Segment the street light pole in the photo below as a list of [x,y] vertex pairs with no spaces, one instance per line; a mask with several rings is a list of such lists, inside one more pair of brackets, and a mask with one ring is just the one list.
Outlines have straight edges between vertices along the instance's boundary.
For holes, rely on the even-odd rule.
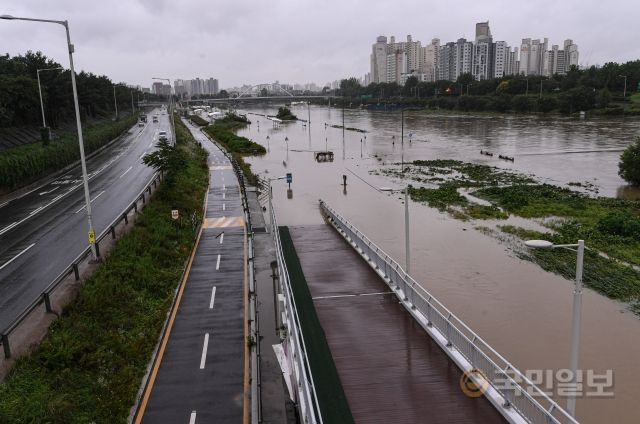
[[565,248],[577,252],[576,269],[576,274],[573,299],[572,326],[571,338],[570,357],[571,385],[573,389],[567,400],[567,411],[574,419],[576,415],[576,387],[579,357],[580,333],[581,326],[582,296],[583,283],[582,285],[584,262],[584,251],[585,249],[584,240],[578,240],[578,244],[560,244],[556,245],[548,241],[542,240],[530,240],[524,243],[527,247],[545,249]]
[[406,261],[405,270],[407,274],[410,274],[410,247],[409,216],[409,184],[405,188],[405,220],[405,257]]
[[94,260],[98,258],[95,243],[95,232],[92,224],[91,209],[88,181],[81,123],[77,90],[73,60],[74,47],[70,39],[68,21],[49,20],[41,19],[15,17],[10,15],[0,15],[0,19],[9,20],[20,20],[38,22],[54,23],[64,26],[66,32],[67,46],[69,57],[72,86],[73,95],[80,154],[81,165],[83,177],[83,182],[87,217],[89,230],[88,235],[91,253]]
[[43,124],[43,128],[47,128],[46,123],[45,114],[43,104],[43,100],[41,88],[40,76],[39,76],[42,71],[60,70],[65,69],[61,67],[57,67],[55,68],[51,68],[37,69],[37,79],[39,92],[39,96],[41,109]]
[[118,120],[118,111],[117,106],[116,89],[116,84],[114,84],[113,87],[114,104],[115,110],[115,120]]
[[623,77],[624,79],[624,85],[623,94],[623,98],[626,98],[627,80],[627,76],[625,75],[619,75],[619,77]]
[[526,78],[526,96],[528,96],[528,90],[529,86],[528,82],[528,78]]

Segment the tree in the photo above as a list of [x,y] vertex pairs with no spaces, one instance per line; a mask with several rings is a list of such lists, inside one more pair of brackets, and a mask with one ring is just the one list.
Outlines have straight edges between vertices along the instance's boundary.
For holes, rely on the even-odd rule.
[[619,175],[626,181],[631,184],[636,186],[640,185],[640,137],[637,137],[634,143],[628,146],[622,154],[619,164]]
[[530,111],[530,103],[529,98],[525,95],[518,95],[513,98],[512,105],[513,109],[517,112],[525,113]]
[[475,80],[474,76],[470,73],[463,73],[458,76],[458,77],[456,81],[458,84],[462,84],[466,86],[466,85],[474,82]]
[[291,110],[286,107],[279,107],[276,117],[283,120],[297,120],[297,116],[292,113]]
[[267,89],[263,87],[260,92],[260,96],[263,97],[267,97],[268,95],[268,91]]
[[606,108],[610,102],[611,100],[611,94],[608,89],[604,88],[604,89],[598,91],[596,98],[596,103],[597,107],[602,108]]
[[362,87],[357,79],[352,77],[353,78],[345,79],[341,80],[340,85],[340,94],[345,97],[360,97]]

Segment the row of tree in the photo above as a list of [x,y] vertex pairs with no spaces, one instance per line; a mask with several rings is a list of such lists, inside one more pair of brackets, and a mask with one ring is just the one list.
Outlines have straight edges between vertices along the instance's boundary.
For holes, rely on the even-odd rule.
[[[48,126],[56,128],[75,119],[70,75],[70,71],[62,68],[60,64],[48,58],[40,52],[29,52],[24,55],[10,57],[8,54],[0,57],[0,127],[35,126],[41,125],[42,121],[37,78],[37,70],[48,69],[40,73],[40,78],[45,115]],[[76,77],[79,102],[82,119],[95,118],[108,113],[114,113],[115,108],[114,101],[113,82],[108,77],[80,71]],[[117,84],[116,95],[119,110],[131,109],[131,89]],[[141,92],[133,91],[134,101],[142,98]]]
[[550,77],[517,75],[478,81],[470,74],[461,74],[456,81],[421,82],[415,77],[409,77],[404,85],[393,83],[372,83],[367,86],[361,86],[356,78],[342,80],[337,94],[352,99],[375,101],[381,100],[437,97],[476,96],[496,96],[505,98],[519,95],[545,97],[584,97],[581,105],[575,105],[583,110],[598,107],[606,107],[614,94],[621,97],[626,83],[627,93],[635,92],[640,82],[640,59],[622,64],[608,63],[601,67],[592,66],[586,69],[579,69],[573,65],[565,75],[556,74]]

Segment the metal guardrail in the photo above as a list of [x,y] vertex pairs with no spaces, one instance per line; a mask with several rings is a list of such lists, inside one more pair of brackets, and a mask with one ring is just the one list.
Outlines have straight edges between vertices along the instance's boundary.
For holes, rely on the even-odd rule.
[[[44,303],[47,314],[55,312],[51,305],[51,295],[56,289],[70,274],[74,274],[75,280],[80,281],[79,264],[89,256],[91,249],[88,245],[63,271],[50,282],[40,295],[22,310],[9,326],[4,329],[0,334],[0,343],[3,347],[5,358],[10,358],[12,354],[9,336],[39,305]],[[96,239],[95,247],[97,256],[100,257],[100,251],[99,246],[100,242],[110,235],[114,240],[116,237],[116,228],[123,220],[126,226],[128,223],[128,215],[132,209],[138,212],[138,202],[146,203],[146,194],[151,195],[152,187],[156,187],[158,183],[163,177],[162,173],[155,173],[151,179],[142,190],[135,198],[102,232]]]
[[503,408],[503,415],[513,415],[514,410],[521,419],[511,420],[515,422],[554,424],[578,423],[577,421],[523,374],[482,339],[418,283],[393,259],[354,226],[320,199],[320,207],[326,218],[375,270],[394,292],[404,306],[429,334],[446,352],[463,371],[471,373],[475,381],[488,384],[487,389],[498,395],[501,401],[499,405],[492,401],[498,409]]
[[287,268],[283,253],[276,217],[272,202],[270,181],[266,183],[269,196],[269,207],[271,230],[274,241],[278,270],[278,277],[281,291],[283,295],[286,330],[286,337],[282,345],[287,353],[286,357],[289,359],[291,375],[294,379],[291,385],[292,390],[296,392],[296,402],[300,418],[304,424],[310,424],[323,423],[321,412],[316,392],[304,338]]

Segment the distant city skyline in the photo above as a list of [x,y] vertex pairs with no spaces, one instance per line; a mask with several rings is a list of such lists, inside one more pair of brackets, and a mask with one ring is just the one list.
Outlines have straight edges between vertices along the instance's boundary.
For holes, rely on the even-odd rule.
[[422,81],[432,82],[440,80],[455,81],[461,74],[471,74],[475,80],[483,80],[513,75],[540,75],[549,77],[555,74],[564,74],[572,66],[579,66],[579,48],[569,37],[563,41],[562,50],[558,44],[550,45],[547,36],[542,39],[522,38],[519,46],[511,47],[506,40],[494,41],[489,21],[475,23],[475,38],[471,40],[461,37],[454,41],[443,43],[436,37],[423,47],[422,42],[407,34],[406,40],[396,41],[395,36],[379,35],[371,47],[370,62],[370,70],[361,80],[364,85],[382,82],[404,84],[409,77],[415,77]]
[[[505,41],[512,47],[520,47],[521,38],[546,38],[562,47],[564,39],[573,39],[580,47],[580,65],[603,64],[610,61],[623,62],[640,59],[640,45],[634,41],[637,37],[637,18],[640,14],[640,1],[623,0],[610,8],[592,0],[562,2],[543,0],[533,3],[517,3],[494,0],[479,2],[459,2],[453,12],[448,5],[401,0],[392,4],[375,0],[333,1],[319,2],[292,0],[216,2],[215,7],[203,0],[184,1],[177,7],[167,0],[134,0],[125,3],[108,0],[98,3],[69,0],[50,2],[39,0],[5,0],[0,8],[0,14],[55,19],[68,19],[76,53],[76,69],[108,76],[114,80],[149,87],[152,77],[168,78],[172,81],[185,77],[214,75],[220,82],[220,88],[285,81],[290,84],[314,82],[320,86],[329,81],[351,76],[362,77],[369,69],[370,44],[379,34],[409,34],[427,44],[435,36],[445,43],[463,38],[474,41],[474,25],[478,22],[490,21],[494,40]],[[16,55],[38,50],[64,66],[68,66],[63,33],[58,27],[15,21],[2,21],[0,25],[0,39],[7,41],[0,46],[0,54]]]

